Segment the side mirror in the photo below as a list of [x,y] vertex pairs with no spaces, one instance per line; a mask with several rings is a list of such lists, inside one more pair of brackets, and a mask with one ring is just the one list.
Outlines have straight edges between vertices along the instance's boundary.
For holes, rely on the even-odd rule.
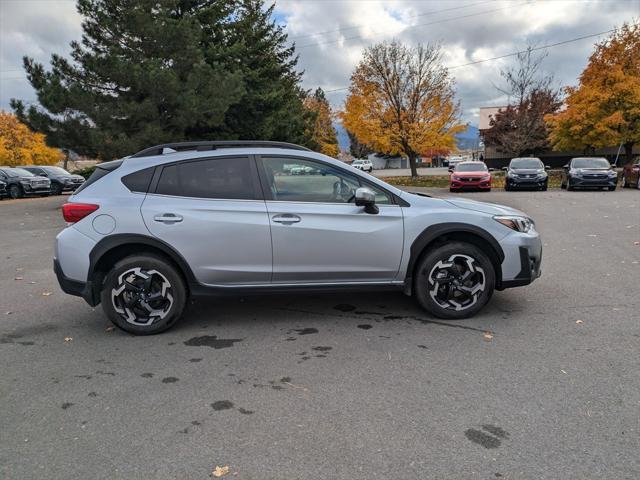
[[452,173],[454,169],[454,167],[449,167],[448,170],[449,173]]
[[546,170],[550,170],[551,167],[549,165],[545,165],[544,168]]
[[508,172],[508,167],[502,167],[501,170],[506,172],[507,170]]
[[488,170],[489,172],[493,172],[497,169],[493,168],[489,168]]
[[379,209],[375,203],[375,193],[370,189],[365,187],[361,187],[356,189],[355,196],[355,202],[356,206],[360,206],[364,207],[365,212],[371,214],[379,214]]
[[565,164],[562,168],[566,170],[570,169],[569,168],[569,164]]

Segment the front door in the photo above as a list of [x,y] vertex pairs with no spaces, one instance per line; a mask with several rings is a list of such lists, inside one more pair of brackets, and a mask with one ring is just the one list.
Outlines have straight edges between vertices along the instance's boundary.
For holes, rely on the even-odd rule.
[[269,197],[266,202],[271,225],[273,249],[273,282],[277,284],[298,283],[336,283],[389,282],[395,278],[400,265],[403,243],[403,216],[401,207],[394,204],[392,195],[371,185],[366,185],[375,191],[379,214],[369,214],[354,204],[355,191],[361,184],[359,177],[327,163],[292,157],[263,157],[259,159],[265,194]]
[[187,161],[163,166],[155,191],[147,195],[142,206],[142,214],[146,225],[152,234],[177,249],[190,266],[199,282],[209,285],[250,285],[271,283],[272,260],[269,218],[259,185],[254,161],[247,157],[215,157],[202,160]]

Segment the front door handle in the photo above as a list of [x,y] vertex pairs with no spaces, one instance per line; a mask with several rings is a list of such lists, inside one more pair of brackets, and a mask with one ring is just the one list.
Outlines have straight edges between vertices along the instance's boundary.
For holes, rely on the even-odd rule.
[[183,221],[183,217],[172,213],[166,213],[154,216],[154,221],[159,222],[167,224],[172,224],[176,223],[181,222]]
[[280,223],[284,225],[289,225],[300,222],[302,218],[297,215],[291,214],[281,214],[273,216],[272,219],[273,222]]

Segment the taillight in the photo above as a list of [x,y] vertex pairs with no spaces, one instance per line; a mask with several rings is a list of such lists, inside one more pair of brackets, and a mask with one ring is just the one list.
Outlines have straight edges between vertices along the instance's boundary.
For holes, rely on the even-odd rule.
[[65,203],[62,207],[62,211],[65,222],[73,223],[77,222],[89,215],[98,209],[99,205],[92,204],[76,203]]

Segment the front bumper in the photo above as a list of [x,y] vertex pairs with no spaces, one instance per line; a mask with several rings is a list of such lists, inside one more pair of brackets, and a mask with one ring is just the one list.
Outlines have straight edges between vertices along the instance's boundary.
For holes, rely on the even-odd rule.
[[505,185],[509,188],[542,188],[548,185],[548,177],[541,177],[543,178],[535,177],[507,177],[505,180]]
[[45,195],[50,193],[50,184],[44,185],[34,185],[23,183],[20,184],[25,195]]
[[509,235],[500,242],[505,254],[505,259],[502,265],[502,276],[497,288],[499,290],[521,286],[528,285],[541,276],[542,271],[541,267],[542,261],[542,244],[538,234],[522,234],[513,232],[514,234]]
[[617,176],[613,177],[601,178],[595,178],[583,177],[571,176],[570,179],[571,187],[580,188],[594,188],[615,187],[617,184]]
[[466,180],[451,180],[450,185],[450,189],[458,190],[469,189],[491,189],[491,180],[483,180],[475,181],[477,180],[472,181]]

